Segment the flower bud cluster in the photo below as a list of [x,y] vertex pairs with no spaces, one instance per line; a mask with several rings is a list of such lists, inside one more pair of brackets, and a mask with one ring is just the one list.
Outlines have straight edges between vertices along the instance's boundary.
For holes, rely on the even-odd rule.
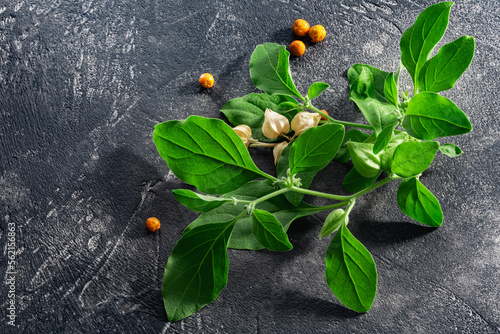
[[297,113],[293,119],[292,118],[291,126],[286,117],[269,109],[266,109],[265,114],[265,119],[262,127],[262,131],[265,136],[270,139],[275,139],[279,136],[283,136],[290,131],[290,127],[295,132],[294,137],[298,136],[310,128],[318,125],[322,117],[318,113],[302,112]]
[[[252,138],[252,131],[249,126],[242,124],[235,127],[233,129],[239,137],[240,137],[247,148],[252,144],[252,146],[273,147],[274,162],[277,164],[281,156],[283,151],[288,145],[290,141],[312,127],[318,126],[321,117],[318,113],[302,112],[297,113],[290,123],[286,117],[267,108],[264,114],[264,121],[262,127],[262,132],[264,136],[270,139],[275,139],[281,136],[289,140],[277,143],[264,143]],[[290,140],[286,135],[290,130],[294,130],[294,135]]]

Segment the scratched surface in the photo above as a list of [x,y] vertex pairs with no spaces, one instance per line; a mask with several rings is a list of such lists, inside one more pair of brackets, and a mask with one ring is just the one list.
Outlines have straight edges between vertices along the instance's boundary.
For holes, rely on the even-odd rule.
[[[317,239],[324,214],[301,219],[293,224],[289,235],[295,249],[287,253],[229,251],[229,283],[215,302],[180,323],[168,323],[160,297],[163,268],[184,227],[197,216],[176,203],[170,191],[183,186],[158,155],[151,137],[154,124],[171,119],[182,119],[192,114],[218,118],[220,108],[230,99],[256,91],[248,74],[248,59],[256,45],[265,42],[288,44],[292,41],[291,26],[296,17],[325,26],[328,34],[324,42],[309,46],[305,55],[291,60],[292,74],[301,92],[311,83],[320,80],[333,85],[316,103],[332,115],[347,121],[362,121],[347,97],[346,69],[358,61],[390,71],[398,70],[400,35],[430,1],[397,0],[349,1],[240,0],[42,1],[1,0],[0,5],[0,267],[0,333],[444,333],[500,333],[500,298],[499,119],[498,114],[500,5],[494,0],[464,0],[453,6],[445,43],[465,34],[476,36],[476,53],[472,65],[451,91],[444,93],[468,114],[474,127],[473,133],[449,140],[463,148],[464,155],[453,160],[440,155],[421,179],[440,200],[446,218],[443,227],[433,230],[415,223],[398,211],[395,197],[397,185],[390,185],[359,200],[351,218],[351,230],[373,254],[379,271],[378,293],[372,311],[360,315],[345,309],[328,290],[324,277],[324,255],[328,241]],[[316,189],[340,192],[340,178],[350,167],[334,165],[318,175]],[[200,90],[196,78],[205,71],[215,75],[216,85],[211,91]],[[144,226],[145,218],[156,215],[164,224],[158,233],[149,233]],[[263,150],[253,154],[264,169],[271,170],[270,152]],[[15,300],[14,326],[9,325],[9,304]],[[15,263],[9,268],[8,258],[15,253]]]

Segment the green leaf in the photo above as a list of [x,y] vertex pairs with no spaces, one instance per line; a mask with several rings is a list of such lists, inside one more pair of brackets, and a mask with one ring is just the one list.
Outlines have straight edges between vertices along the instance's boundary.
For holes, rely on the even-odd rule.
[[413,137],[424,140],[432,140],[441,137],[464,134],[472,131],[472,126],[466,115],[450,100],[435,93],[427,92],[421,92],[414,96],[410,101],[402,124],[406,131]]
[[190,190],[184,189],[176,189],[172,191],[172,192],[177,201],[193,211],[200,212],[206,212],[216,208],[223,204],[224,202],[231,201],[230,199],[225,199],[217,197],[200,194],[194,192]]
[[393,105],[397,107],[399,105],[398,96],[398,88],[399,70],[395,75],[392,71],[387,77],[385,81],[384,87],[384,91],[385,97],[387,100],[389,102]]
[[171,171],[181,180],[197,187],[199,191],[211,194],[219,194],[226,193],[240,187],[252,179],[264,177],[272,178],[257,168],[242,141],[230,126],[218,119],[211,119],[198,116],[191,116],[182,121],[175,120],[155,125],[153,139],[160,154],[167,163]]
[[320,232],[319,237],[323,238],[337,231],[344,222],[346,218],[345,214],[345,210],[341,209],[337,209],[330,212],[330,213],[325,220],[324,224]]
[[395,127],[396,128],[397,124],[393,124],[395,125],[388,126],[383,129],[377,137],[377,138],[373,146],[373,153],[376,154],[378,153],[388,145],[392,138]]
[[[287,177],[287,170],[290,168],[292,174],[301,179],[302,188],[309,188],[315,175],[331,161],[340,147],[344,133],[344,127],[337,124],[326,124],[321,126],[308,129],[295,140],[292,145],[289,145],[283,150],[282,155],[277,165],[277,172],[278,178]],[[285,197],[296,207],[305,195],[297,192],[286,192]]]
[[440,226],[443,221],[443,213],[440,205],[438,201],[430,191],[416,178],[402,180],[397,192],[397,201],[399,206],[403,213],[416,220],[424,224],[434,227]]
[[376,140],[377,136],[377,133],[375,132],[373,132],[362,142],[367,143],[374,144]]
[[[292,206],[285,196],[280,195],[258,204],[259,209],[272,213],[282,225],[285,232],[295,219],[323,211],[324,210],[310,205],[304,202],[300,202],[296,207]],[[230,248],[240,249],[259,250],[264,248],[257,240],[253,234],[252,229],[252,217],[245,215],[237,221],[228,244]],[[244,210],[246,204],[242,203],[235,205],[227,202],[215,209],[203,213],[185,229],[185,233],[198,226],[217,223],[223,220],[230,220],[236,217]],[[220,197],[230,199],[233,197],[243,200],[252,201],[271,193],[277,191],[269,180],[252,181],[238,189]]]
[[348,149],[347,144],[349,141],[358,142],[363,142],[370,136],[367,134],[362,132],[357,129],[351,129],[347,131],[346,130],[342,144],[337,153],[334,159],[339,162],[344,163],[346,163],[350,158],[349,152]]
[[443,46],[436,55],[426,62],[422,68],[418,78],[418,82],[420,91],[438,92],[447,90],[453,87],[456,81],[464,72],[469,66],[473,58],[475,46],[475,41],[473,37],[467,36],[462,36],[456,40]]
[[391,170],[398,175],[406,178],[416,176],[420,174],[428,168],[432,162],[439,148],[439,143],[431,141],[432,142],[405,142],[397,146],[394,153]]
[[214,300],[227,283],[228,270],[227,243],[229,239],[237,217],[227,222],[199,226],[184,234],[174,247],[166,265],[162,288],[162,294],[165,308],[168,318],[172,322],[178,321],[196,312]]
[[370,143],[363,143],[349,142],[348,145],[349,153],[351,157],[354,167],[360,175],[366,178],[371,178],[379,174],[381,166],[380,156],[373,153],[373,149],[374,145]]
[[346,175],[342,184],[343,188],[347,191],[352,193],[356,193],[367,188],[373,184],[380,175],[381,171],[375,176],[370,178],[366,178],[359,174],[355,168],[353,167]]
[[298,91],[295,86],[292,79],[289,66],[289,53],[284,46],[272,43],[264,43],[256,47],[250,58],[250,75],[252,80],[256,87],[269,94],[279,94],[297,97],[304,101],[304,99]]
[[343,224],[332,240],[327,250],[325,259],[326,265],[326,276],[327,282],[331,290],[344,305],[357,312],[364,312],[368,311],[373,303],[376,294],[377,284],[377,272],[375,263],[369,251],[350,233],[345,224]]
[[295,108],[299,105],[298,104],[294,99],[284,95],[276,95],[262,94],[272,97],[277,96],[281,96],[289,98],[294,100],[295,102],[290,101],[286,101],[279,104],[277,108],[278,108],[278,110],[282,109],[286,110]]
[[[288,110],[296,107],[297,103],[295,99],[284,95],[272,95],[266,94],[252,93],[242,97],[236,98],[229,101],[224,105],[220,111],[227,117],[230,123],[234,126],[242,124],[248,125],[251,129],[253,138],[266,142],[273,141],[266,137],[262,133],[262,127],[264,119],[265,110],[268,108],[274,111],[278,112],[286,117],[291,121],[298,111],[296,110],[288,111]],[[286,103],[292,106],[284,110],[280,110],[280,106],[282,106]]]
[[308,92],[308,96],[309,100],[315,99],[316,98],[320,96],[324,91],[330,87],[330,85],[326,83],[320,82],[315,82],[309,87]]
[[450,11],[453,2],[441,2],[428,7],[418,16],[414,24],[405,31],[402,36],[400,41],[401,57],[401,61],[408,71],[414,83],[416,92],[418,87],[417,80],[421,70],[435,46],[442,38],[446,30],[448,24]]
[[453,144],[448,143],[440,146],[439,149],[442,153],[448,156],[453,158],[454,157],[460,156],[463,153],[461,149],[457,146]]
[[282,226],[275,216],[267,211],[254,209],[253,211],[252,230],[254,235],[261,245],[272,251],[287,251],[293,248],[292,244],[289,242],[288,237]]
[[277,110],[277,112],[285,116],[291,121],[296,114],[300,111],[304,110],[298,106],[298,102],[294,99],[290,97],[282,95],[270,95],[266,94],[266,95],[271,96],[281,96],[285,98],[289,99],[289,101],[282,102],[278,105]]
[[289,157],[289,166],[292,174],[304,172],[317,172],[324,168],[335,156],[342,143],[344,135],[344,126],[330,123],[320,126],[310,128],[300,135],[292,144]]
[[395,130],[394,135],[391,139],[389,143],[379,154],[381,162],[381,168],[389,174],[392,172],[391,170],[394,152],[398,145],[407,140],[410,137],[406,133],[401,131]]
[[[371,75],[372,80],[373,84],[373,92],[375,98],[382,102],[387,102],[385,94],[385,82],[388,76],[389,76],[389,72],[384,71],[377,68],[373,66],[365,64],[356,64],[349,68],[347,73],[348,79],[350,86],[359,80],[358,79],[361,74],[363,70],[368,71]],[[363,83],[363,80],[359,82]]]
[[382,94],[384,94],[385,77],[379,73],[378,76],[378,80],[382,82],[381,87],[381,92],[377,92],[376,87],[376,78],[369,67],[358,67],[359,73],[351,67],[348,72],[350,90],[349,92],[350,100],[354,101],[366,119],[373,127],[376,133],[380,133],[381,130],[386,127],[395,124],[398,120],[396,107],[388,102]]
[[[284,149],[276,167],[277,175],[279,179],[283,177],[287,177],[287,171],[289,168],[289,163],[290,149],[292,145],[288,145]],[[302,172],[296,173],[296,177],[301,178],[301,187],[306,189],[309,188],[313,180],[317,173],[315,170],[311,172]],[[305,195],[301,193],[288,191],[284,195],[293,206],[296,206],[300,204],[304,196]]]

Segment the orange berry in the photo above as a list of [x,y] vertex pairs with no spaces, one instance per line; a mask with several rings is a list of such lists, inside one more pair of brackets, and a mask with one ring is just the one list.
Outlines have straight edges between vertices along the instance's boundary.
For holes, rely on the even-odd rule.
[[304,54],[306,48],[304,43],[303,42],[299,40],[296,40],[291,43],[289,48],[291,53],[295,56],[300,56]]
[[306,36],[309,31],[310,27],[309,23],[306,21],[302,19],[297,19],[294,23],[292,29],[294,34],[301,37]]
[[204,88],[211,88],[214,84],[214,78],[211,74],[207,73],[203,73],[200,77],[199,80],[200,85]]
[[325,28],[321,25],[314,25],[309,31],[309,36],[310,36],[313,43],[316,43],[321,41],[325,38],[326,34],[326,32]]
[[[329,120],[327,118],[322,115],[321,116],[321,120],[325,121]],[[327,111],[322,109],[321,111],[327,115],[329,115]]]
[[149,231],[153,232],[157,231],[160,227],[161,226],[160,222],[157,218],[153,217],[149,217],[146,222],[146,226]]

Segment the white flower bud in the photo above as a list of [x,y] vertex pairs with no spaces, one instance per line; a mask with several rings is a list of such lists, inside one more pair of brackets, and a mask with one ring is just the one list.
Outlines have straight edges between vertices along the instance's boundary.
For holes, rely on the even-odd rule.
[[300,112],[296,114],[291,123],[291,127],[295,132],[294,137],[298,136],[308,129],[314,127],[318,125],[321,118],[321,115],[317,113],[304,112]]
[[242,124],[233,128],[233,129],[242,140],[246,147],[247,147],[247,149],[251,142],[253,142],[252,133],[251,129],[249,126]]
[[266,109],[265,114],[265,119],[262,127],[262,131],[265,136],[270,139],[275,139],[279,136],[288,133],[290,129],[290,125],[288,119],[284,116],[278,113],[273,111],[270,109]]
[[288,145],[288,143],[287,141],[283,141],[275,146],[273,150],[274,162],[276,166],[282,154],[283,149]]

